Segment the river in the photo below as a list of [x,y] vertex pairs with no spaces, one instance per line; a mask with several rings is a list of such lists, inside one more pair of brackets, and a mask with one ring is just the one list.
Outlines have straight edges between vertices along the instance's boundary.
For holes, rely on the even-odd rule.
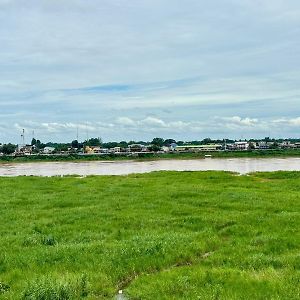
[[50,162],[18,163],[0,163],[0,176],[52,176],[75,175],[83,176],[92,175],[123,175],[135,173],[146,173],[154,171],[160,171],[164,170],[173,171],[194,171],[217,170],[231,171],[243,174],[253,172],[276,171],[280,170],[291,171],[300,171],[300,158],[243,158],[221,159],[213,158],[186,160],[166,160],[144,161],[101,161],[79,162]]

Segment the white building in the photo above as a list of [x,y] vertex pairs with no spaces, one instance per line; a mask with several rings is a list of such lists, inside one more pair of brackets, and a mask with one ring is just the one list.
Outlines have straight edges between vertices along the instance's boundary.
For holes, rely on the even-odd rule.
[[244,151],[249,150],[250,144],[248,142],[244,141],[240,142],[235,142],[235,144],[234,145],[236,150]]
[[43,153],[46,154],[52,154],[55,150],[55,148],[53,147],[46,147],[43,149]]
[[121,153],[121,147],[115,147],[113,148],[112,149],[111,147],[110,152],[115,153]]

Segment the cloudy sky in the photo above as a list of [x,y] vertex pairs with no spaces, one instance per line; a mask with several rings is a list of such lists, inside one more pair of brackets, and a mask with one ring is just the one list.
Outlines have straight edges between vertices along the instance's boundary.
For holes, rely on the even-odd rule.
[[27,143],[31,140],[33,129],[36,137],[44,141],[68,141],[76,138],[77,128],[80,140],[99,135],[104,140],[150,140],[155,136],[187,140],[208,137],[218,138],[275,137],[300,137],[300,0],[71,0],[0,0],[0,142],[19,142],[22,128],[26,130]]

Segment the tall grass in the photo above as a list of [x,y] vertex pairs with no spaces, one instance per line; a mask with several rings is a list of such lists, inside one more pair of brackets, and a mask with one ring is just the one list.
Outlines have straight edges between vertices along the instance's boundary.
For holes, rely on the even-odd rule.
[[84,298],[88,296],[87,282],[85,274],[77,281],[73,282],[69,280],[55,279],[46,276],[35,280],[28,283],[28,284],[24,290],[21,299],[26,300],[63,300],[80,299]]
[[300,172],[257,173],[245,176],[222,172],[155,172],[155,173],[124,176],[45,178],[30,177],[0,178],[0,205],[1,209],[0,228],[0,299],[112,299],[121,288],[128,299],[300,299],[300,232]]

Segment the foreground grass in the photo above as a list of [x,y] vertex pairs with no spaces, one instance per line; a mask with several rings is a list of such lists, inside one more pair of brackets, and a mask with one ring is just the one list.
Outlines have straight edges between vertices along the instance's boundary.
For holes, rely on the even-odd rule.
[[149,174],[124,176],[45,178],[30,177],[0,178],[1,199],[0,242],[0,299],[112,299],[119,289],[124,289],[129,299],[300,299],[300,293],[300,172],[259,173],[244,177],[222,172],[157,172]]
[[62,155],[37,155],[16,157],[8,156],[0,156],[0,163],[14,163],[35,162],[70,161],[111,161],[138,160],[138,161],[166,159],[203,159],[207,155],[212,155],[213,158],[262,158],[285,157],[300,157],[300,149],[287,149],[285,150],[280,149],[276,150],[262,150],[242,151],[198,152],[192,152],[182,153],[178,152],[162,153],[142,153],[130,156],[124,155],[114,154],[92,155],[80,155],[76,154]]

